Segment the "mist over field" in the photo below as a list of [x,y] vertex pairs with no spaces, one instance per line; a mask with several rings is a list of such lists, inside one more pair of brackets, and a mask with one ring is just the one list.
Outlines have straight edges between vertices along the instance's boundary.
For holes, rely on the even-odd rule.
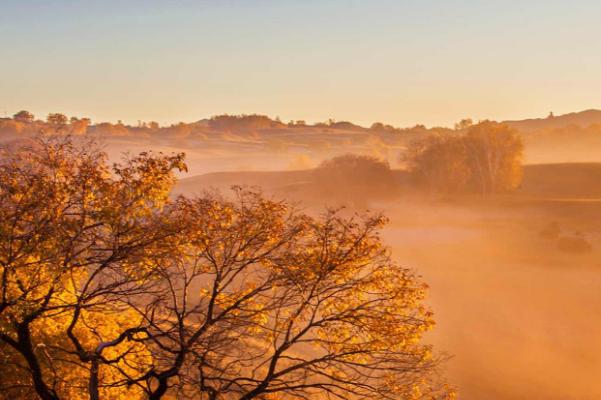
[[[236,168],[239,172],[209,174],[181,179],[175,193],[192,193],[211,187],[226,191],[230,184],[257,185],[272,195],[305,202],[300,206],[314,210],[327,205],[345,204],[358,210],[365,208],[382,212],[391,220],[383,232],[395,260],[417,270],[430,286],[429,301],[436,315],[437,327],[428,337],[439,351],[447,352],[452,357],[444,364],[443,373],[458,386],[459,397],[466,399],[517,399],[534,398],[557,399],[595,399],[601,396],[601,385],[596,378],[601,371],[598,355],[601,351],[600,289],[601,285],[601,165],[592,161],[599,161],[598,143],[601,132],[584,134],[570,117],[510,123],[522,129],[531,126],[533,131],[523,133],[525,160],[523,183],[513,192],[489,197],[418,194],[409,186],[407,176],[396,163],[404,145],[384,147],[384,151],[369,147],[341,147],[322,153],[322,157],[355,151],[387,158],[393,167],[393,180],[384,183],[388,193],[373,194],[380,183],[376,177],[370,185],[337,198],[334,193],[347,190],[339,180],[319,184],[309,171],[279,171],[268,161],[253,163],[248,155],[240,154],[239,162],[247,161],[253,168]],[[585,238],[592,248],[584,251],[562,247],[561,238]],[[544,231],[556,225],[559,232],[546,237]],[[545,132],[537,125],[559,123]],[[310,159],[316,164],[320,157],[313,154]],[[272,157],[281,157],[278,151]]]
[[[169,153],[185,152],[188,172],[181,172],[171,197],[219,191],[228,197],[233,186],[256,188],[272,199],[285,199],[304,212],[317,215],[328,207],[346,207],[346,213],[381,212],[389,221],[382,236],[394,260],[419,274],[429,286],[426,304],[433,309],[437,326],[424,337],[445,359],[439,371],[463,399],[595,399],[601,397],[601,364],[597,355],[601,353],[601,273],[601,111],[590,111],[532,120],[474,124],[466,119],[452,128],[428,128],[421,126],[403,129],[377,123],[369,128],[331,121],[310,126],[301,121],[287,124],[261,116],[222,116],[190,124],[181,124],[162,128],[149,123],[135,127],[106,123],[94,125],[77,119],[59,124],[18,118],[0,120],[0,131],[5,147],[23,141],[40,131],[47,135],[71,135],[77,143],[97,142],[113,161],[145,151]],[[492,186],[482,186],[467,164],[463,168],[455,158],[465,148],[467,163],[474,148],[466,139],[478,140],[478,130],[515,138],[518,170],[498,170],[515,175]]]
[[[465,130],[468,119],[459,122],[453,127],[427,127],[423,125],[399,128],[378,121],[366,128],[349,122],[329,120],[319,123],[308,123],[301,120],[284,122],[260,115],[229,116],[223,115],[188,123],[183,122],[161,127],[155,122],[140,122],[134,126],[117,123],[91,121],[87,118],[72,117],[70,122],[66,117],[64,128],[31,118],[26,115],[19,119],[0,118],[0,132],[3,140],[9,140],[33,134],[41,130],[51,133],[58,128],[62,133],[95,138],[113,158],[119,158],[124,151],[134,153],[150,149],[167,152],[186,151],[189,175],[229,171],[266,171],[299,170],[314,168],[326,159],[349,153],[374,156],[388,161],[393,169],[404,168],[401,156],[408,145],[417,140],[431,135],[460,134]],[[505,124],[520,131],[524,142],[524,163],[530,164],[569,162],[601,162],[601,110],[589,110],[582,112],[517,121],[504,121]],[[62,114],[57,114],[59,121]]]
[[[498,199],[477,199],[461,200],[424,198],[417,196],[384,203],[372,204],[370,208],[382,211],[391,220],[384,232],[385,242],[391,246],[393,256],[401,263],[416,269],[430,286],[429,301],[435,313],[437,325],[429,338],[438,349],[452,356],[442,369],[452,383],[458,384],[459,398],[472,399],[490,398],[501,399],[543,398],[548,399],[595,399],[601,396],[601,385],[596,378],[601,371],[599,360],[601,327],[599,289],[601,285],[601,234],[600,221],[601,201],[598,197],[600,164],[584,166],[586,183],[565,191],[560,186],[571,187],[573,180],[582,179],[582,171],[572,165],[557,165],[566,170],[575,169],[574,173],[553,181],[557,186],[547,192],[537,192],[538,183],[525,181],[522,194]],[[583,234],[592,245],[592,251],[583,253],[562,251],[555,240],[542,238],[540,233],[554,221],[558,222],[564,235]],[[212,175],[205,177],[206,186],[233,183],[261,185],[282,194],[273,188],[286,186],[273,174],[248,174]],[[181,181],[181,190],[189,191],[202,181],[192,179]],[[526,168],[526,180],[542,167]],[[539,179],[556,177],[551,164],[548,175]],[[299,178],[289,174],[290,183]]]

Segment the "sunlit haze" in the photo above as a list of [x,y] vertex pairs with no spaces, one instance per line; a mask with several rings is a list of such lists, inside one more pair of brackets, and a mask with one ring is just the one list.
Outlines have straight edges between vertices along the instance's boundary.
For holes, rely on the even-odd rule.
[[211,0],[0,0],[0,400],[336,400],[601,400],[601,1],[535,0]]
[[600,107],[601,29],[601,3],[594,1],[387,1],[288,1],[84,1],[2,0],[0,7],[0,39],[2,44],[0,74],[0,114],[9,116],[24,107],[40,117],[55,111],[92,118],[93,122],[155,120],[161,123],[189,122],[217,114],[261,113],[286,120],[348,120],[368,126],[377,120],[399,126],[419,124],[448,126],[462,118],[508,120]]

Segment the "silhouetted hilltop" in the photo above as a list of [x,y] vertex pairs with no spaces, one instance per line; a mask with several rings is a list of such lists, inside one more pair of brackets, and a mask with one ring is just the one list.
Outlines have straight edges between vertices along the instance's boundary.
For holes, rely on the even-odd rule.
[[545,118],[540,118],[509,121],[504,121],[502,122],[524,133],[544,129],[553,129],[562,128],[573,125],[584,127],[595,124],[601,124],[601,110],[591,109],[583,111],[570,113],[557,116],[551,114]]
[[[145,147],[150,143],[188,152],[196,151],[203,154],[198,157],[224,160],[219,166],[230,170],[246,164],[254,169],[266,168],[265,162],[254,168],[249,160],[253,155],[264,160],[274,160],[277,155],[279,168],[314,165],[324,159],[346,153],[374,155],[387,160],[392,164],[396,164],[409,144],[429,135],[464,133],[475,121],[468,119],[461,120],[453,127],[427,127],[423,125],[402,128],[376,121],[367,128],[348,121],[329,120],[314,123],[298,120],[284,122],[277,118],[257,114],[219,115],[189,123],[181,122],[162,127],[155,121],[139,121],[135,126],[120,122],[94,122],[87,118],[71,117],[58,113],[51,113],[43,120],[26,111],[20,111],[11,118],[0,118],[0,141],[30,136],[41,132],[47,134],[101,137],[116,148],[124,148],[124,141],[128,142],[125,149]],[[523,135],[526,163],[580,162],[601,161],[601,110],[587,110],[579,112],[545,118],[503,121]]]
[[[324,133],[347,132],[383,134],[423,134],[465,129],[473,122],[469,119],[463,120],[452,128],[446,127],[428,127],[421,125],[403,128],[377,122],[366,128],[348,121],[331,120],[309,124],[302,120],[283,122],[278,118],[274,119],[266,115],[252,114],[233,115],[223,114],[189,123],[181,122],[162,127],[154,121],[146,122],[140,121],[135,126],[121,123],[101,122],[94,123],[88,118],[68,117],[64,114],[56,113],[51,114],[44,120],[34,118],[34,115],[26,111],[21,111],[12,118],[0,118],[0,134],[23,133],[38,131],[67,133],[79,135],[89,133],[116,136],[154,135],[159,134],[182,136],[193,134],[221,134],[250,135],[267,132],[274,133],[282,132],[295,133],[301,132],[314,133]],[[501,122],[525,133],[544,130],[567,128],[571,126],[588,127],[592,125],[601,125],[601,110],[590,109],[585,111],[570,113],[562,115],[520,120],[510,120]]]

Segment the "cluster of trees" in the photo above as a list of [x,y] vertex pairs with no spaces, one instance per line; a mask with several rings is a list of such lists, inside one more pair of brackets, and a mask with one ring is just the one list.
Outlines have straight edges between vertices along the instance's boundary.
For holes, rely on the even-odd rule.
[[49,113],[45,121],[36,120],[34,115],[26,110],[22,110],[13,115],[13,119],[4,119],[0,120],[0,133],[7,134],[27,134],[34,135],[38,133],[60,134],[81,135],[86,134],[91,122],[90,118],[81,118],[73,117],[69,118],[65,115],[61,113]]
[[434,323],[431,312],[422,304],[426,286],[409,270],[393,263],[377,234],[385,219],[377,215],[345,217],[333,209],[315,218],[295,211],[286,203],[270,200],[253,191],[237,188],[230,199],[209,193],[197,198],[169,198],[175,171],[186,169],[182,154],[170,155],[144,153],[110,166],[104,153],[91,146],[76,146],[66,137],[23,143],[1,150],[0,161],[0,392],[8,399],[106,399],[110,398],[283,399],[331,398],[394,399],[450,398],[454,394],[436,379],[437,358],[420,338]]
[[[67,115],[60,113],[49,113],[44,120],[35,118],[34,114],[26,110],[22,110],[14,114],[12,118],[0,118],[0,133],[9,135],[13,134],[26,134],[34,137],[38,133],[61,135],[74,135],[97,134],[112,136],[126,136],[135,135],[146,136],[160,129],[159,123],[153,121],[147,122],[139,121],[137,126],[124,125],[120,120],[116,123],[104,122],[93,125],[89,118],[68,117]],[[184,123],[173,125],[167,129],[178,131],[181,125],[189,127],[194,124],[182,124]]]
[[431,136],[413,143],[405,154],[404,159],[417,182],[432,192],[454,193],[459,192],[476,192],[484,194],[503,192],[517,188],[521,184],[522,174],[522,158],[523,146],[521,138],[516,131],[502,124],[486,121],[475,125],[467,124],[465,134]]
[[313,180],[319,189],[322,196],[334,202],[346,204],[365,209],[369,201],[390,199],[398,193],[399,185],[389,164],[381,159],[372,156],[352,154],[346,154],[322,162],[313,172]]

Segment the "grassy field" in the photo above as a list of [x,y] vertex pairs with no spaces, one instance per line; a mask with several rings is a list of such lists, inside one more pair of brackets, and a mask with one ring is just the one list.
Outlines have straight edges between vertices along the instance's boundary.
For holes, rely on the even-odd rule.
[[592,198],[601,199],[601,163],[562,163],[560,164],[545,164],[529,165],[524,168],[524,177],[522,186],[517,194],[525,195],[545,197],[573,199],[590,199]]

